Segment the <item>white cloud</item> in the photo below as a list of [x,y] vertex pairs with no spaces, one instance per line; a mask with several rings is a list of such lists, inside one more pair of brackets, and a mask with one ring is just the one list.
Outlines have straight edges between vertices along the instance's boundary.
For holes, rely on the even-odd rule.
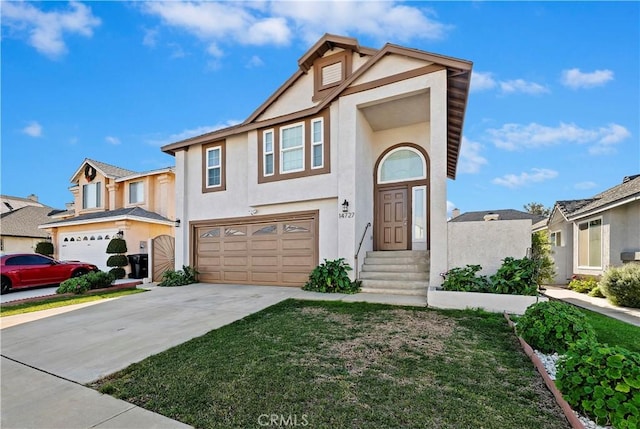
[[194,137],[236,125],[243,121],[229,120],[228,121],[214,125],[208,125],[187,129],[170,135],[165,138],[158,138],[147,140],[148,143],[155,146],[161,146],[181,141],[189,138]]
[[104,137],[106,142],[113,145],[117,145],[121,144],[121,142],[119,138],[111,136]]
[[261,46],[267,45],[288,46],[294,38],[299,37],[306,43],[314,43],[323,33],[344,34],[362,34],[385,41],[392,40],[405,41],[415,38],[436,40],[444,38],[452,26],[439,22],[431,9],[392,2],[351,2],[335,1],[310,1],[288,2],[277,1],[243,2],[145,2],[142,8],[146,13],[159,17],[165,25],[186,31],[204,42],[209,53],[216,57],[222,56],[222,46],[233,43],[242,45]]
[[623,125],[611,124],[605,127],[586,129],[571,123],[560,123],[557,127],[553,127],[532,123],[525,125],[521,124],[509,123],[498,129],[488,129],[487,133],[490,139],[496,147],[508,150],[513,150],[557,145],[565,143],[590,144],[589,152],[593,154],[611,153],[616,149],[612,146],[632,135]]
[[254,54],[249,60],[246,65],[247,68],[254,68],[261,67],[264,65],[264,61],[258,56]]
[[574,187],[575,189],[582,190],[586,190],[595,188],[598,185],[594,182],[590,181],[583,181],[585,182],[580,182],[575,184]]
[[173,43],[173,42],[168,44],[168,46],[171,50],[170,58],[174,59],[186,57],[186,54],[182,47],[177,43]]
[[526,81],[522,79],[514,79],[516,80],[502,81],[500,83],[500,87],[503,93],[507,94],[516,93],[522,93],[534,95],[546,93],[550,92],[548,88],[540,84],[533,82]]
[[44,55],[54,58],[62,55],[68,51],[64,41],[64,34],[76,34],[86,37],[92,37],[94,27],[100,26],[101,20],[93,15],[91,9],[84,4],[73,1],[69,3],[69,9],[65,11],[56,11],[46,12],[35,7],[32,3],[8,1],[2,3],[2,24],[10,27],[18,33],[29,32],[28,43]]
[[472,141],[463,136],[462,140],[459,163],[458,166],[458,172],[463,173],[475,173],[479,172],[480,168],[488,163],[487,159],[481,156],[480,154],[482,147],[480,143]]
[[156,47],[159,34],[159,31],[156,29],[144,29],[145,33],[143,38],[143,42],[142,42],[144,46],[153,47],[151,48]]
[[23,133],[28,135],[32,137],[41,137],[42,135],[42,126],[37,122],[36,121],[32,121],[24,128],[22,130]]
[[473,71],[471,78],[470,91],[480,91],[492,89],[496,87],[498,83],[496,81],[493,77],[493,74],[489,72],[479,72]]
[[493,179],[492,183],[513,189],[522,187],[533,183],[537,183],[552,179],[558,176],[558,172],[553,170],[548,169],[532,168],[531,173],[523,172],[518,175],[513,174],[509,174]]
[[577,68],[567,70],[563,70],[561,80],[562,84],[573,89],[586,88],[601,86],[614,79],[614,75],[613,71],[607,69],[601,70],[596,70],[592,72],[582,72]]

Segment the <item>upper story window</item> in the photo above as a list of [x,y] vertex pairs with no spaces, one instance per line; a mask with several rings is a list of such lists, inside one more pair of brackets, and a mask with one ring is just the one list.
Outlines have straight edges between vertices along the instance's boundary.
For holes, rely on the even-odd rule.
[[258,130],[258,182],[261,183],[289,179],[330,172],[329,111],[328,108],[318,116],[303,119],[296,122],[278,125],[268,129]]
[[101,182],[92,183],[83,185],[83,209],[97,208],[101,206]]
[[144,181],[139,181],[137,182],[133,182],[129,184],[129,203],[133,204],[144,203]]
[[280,138],[281,144],[280,152],[281,156],[280,165],[280,173],[286,173],[303,171],[305,167],[304,156],[304,123],[296,124],[295,125],[281,128],[281,134]]
[[211,144],[203,146],[203,182],[202,191],[205,192],[221,191],[226,189],[225,178],[225,142],[216,142]]

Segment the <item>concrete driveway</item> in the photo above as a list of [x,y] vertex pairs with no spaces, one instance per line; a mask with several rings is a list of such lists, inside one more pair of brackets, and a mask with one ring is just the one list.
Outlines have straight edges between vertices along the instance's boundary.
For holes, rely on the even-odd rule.
[[187,426],[87,388],[83,385],[164,350],[244,317],[290,297],[302,296],[306,293],[297,288],[196,284],[182,287],[168,288],[152,287],[149,292],[127,296],[2,329],[1,334],[1,427],[5,429],[16,428],[103,428],[183,428]]

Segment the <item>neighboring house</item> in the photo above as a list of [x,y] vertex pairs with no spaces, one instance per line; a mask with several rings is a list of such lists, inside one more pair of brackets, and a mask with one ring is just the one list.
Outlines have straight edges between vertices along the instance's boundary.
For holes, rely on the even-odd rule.
[[552,255],[556,268],[555,283],[566,284],[574,274],[601,276],[608,267],[634,261],[640,262],[640,174],[625,177],[622,183],[590,198],[575,200],[557,201],[552,210],[547,227],[552,246]]
[[[379,257],[394,257],[400,264],[403,254],[396,251],[413,251],[408,257],[417,258],[414,288],[424,295],[429,283],[439,284],[441,280],[437,273],[447,269],[446,181],[455,178],[472,66],[471,62],[390,44],[379,50],[361,47],[356,39],[326,34],[298,60],[298,70],[241,124],[164,146],[162,150],[176,158],[176,215],[186,227],[176,230],[176,267],[189,264],[198,270],[204,282],[302,286],[317,263],[343,257],[357,272],[362,271],[365,251],[384,251],[368,257],[369,265],[379,266]],[[367,279],[369,286],[385,286]],[[393,264],[395,270],[406,270]]]
[[36,244],[49,238],[49,234],[37,227],[41,224],[50,221],[49,215],[54,209],[37,202],[37,197],[33,195],[25,199],[17,197],[13,197],[1,195],[3,210],[0,216],[0,253],[6,254],[11,253],[30,253],[34,252]]
[[459,215],[454,214],[448,225],[449,242],[448,247],[449,268],[462,267],[468,265],[480,265],[482,269],[479,274],[488,275],[493,275],[502,264],[503,258],[510,257],[520,259],[530,254],[532,229],[534,225],[547,219],[546,217],[516,210],[509,209],[505,210],[480,211],[470,212]]
[[[162,261],[173,269],[173,240],[176,223],[174,198],[175,194],[175,179],[173,167],[165,168],[141,173],[128,170],[86,158],[72,176],[70,190],[74,196],[74,202],[68,206],[66,211],[61,211],[52,215],[53,220],[39,226],[51,235],[57,258],[64,260],[80,260],[97,265],[101,270],[108,271],[106,250],[109,240],[120,233],[127,242],[128,254],[149,254],[150,240],[160,237],[160,245],[156,246],[156,250],[163,249],[159,255],[149,255],[158,263]],[[160,276],[156,269],[153,273],[154,280]]]

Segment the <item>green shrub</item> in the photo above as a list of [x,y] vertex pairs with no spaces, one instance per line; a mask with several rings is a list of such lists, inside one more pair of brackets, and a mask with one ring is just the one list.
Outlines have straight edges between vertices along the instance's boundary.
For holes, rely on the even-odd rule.
[[464,267],[458,267],[450,269],[447,273],[443,274],[444,280],[442,286],[445,291],[483,292],[491,292],[491,285],[486,276],[479,276],[475,274],[482,269],[480,265],[469,265],[469,264]]
[[126,273],[124,269],[120,267],[115,267],[117,268],[112,268],[109,272],[110,275],[115,279],[122,279],[125,277]]
[[598,286],[599,278],[595,276],[581,275],[574,275],[569,283],[567,287],[575,292],[588,294],[592,290]]
[[187,266],[183,266],[183,270],[167,270],[163,273],[161,282],[158,283],[158,286],[167,286],[165,287],[180,286],[195,283],[197,282],[197,278],[198,272],[194,268]]
[[586,315],[572,305],[557,301],[539,302],[528,307],[523,316],[519,318],[516,327],[517,333],[533,348],[545,353],[551,353],[555,352],[562,353],[566,352],[570,345],[582,340],[595,342],[595,333],[593,328],[587,320]]
[[535,281],[537,285],[546,284],[553,282],[555,275],[555,267],[553,258],[551,256],[552,254],[551,245],[549,241],[549,234],[547,230],[543,230],[532,233],[532,254],[531,258],[536,262],[537,269],[535,277]]
[[48,241],[42,241],[37,243],[35,249],[35,253],[37,253],[43,255],[50,256],[54,254],[54,248],[53,243],[52,243]]
[[600,282],[600,286],[603,293],[612,304],[616,305],[636,308],[640,308],[640,264],[636,263],[630,263],[617,267],[610,267],[604,274]]
[[128,265],[128,259],[126,255],[122,254],[120,254],[110,255],[107,261],[107,266],[110,267],[123,267]]
[[59,294],[69,293],[80,294],[84,293],[90,289],[91,285],[89,281],[85,275],[77,277],[73,277],[69,279],[62,282],[56,290],[56,293]]
[[112,238],[108,244],[106,251],[107,254],[122,254],[127,253],[127,247],[126,242],[124,239],[115,237],[117,238]]
[[592,290],[588,292],[588,296],[602,298],[606,298],[602,291],[601,287],[598,284],[597,286],[592,289]]
[[107,288],[111,286],[113,281],[114,281],[114,277],[109,273],[100,271],[91,272],[83,276],[90,284],[90,289],[98,289]]
[[352,282],[349,277],[348,272],[353,269],[345,262],[343,257],[338,259],[329,261],[325,259],[323,263],[317,266],[310,275],[308,280],[305,284],[302,289],[308,291],[313,291],[327,293],[355,293],[359,291],[360,285],[359,281]]
[[538,263],[534,260],[526,257],[521,259],[516,259],[512,257],[506,257],[503,261],[503,263],[496,273],[490,279],[492,293],[505,294],[530,295],[536,295],[538,285],[537,281]]
[[566,355],[559,360],[557,368],[556,384],[567,402],[575,409],[582,412],[593,419],[599,424],[610,424],[615,428],[640,428],[640,353],[631,352],[619,346],[613,347],[595,343],[580,342],[570,349]]

